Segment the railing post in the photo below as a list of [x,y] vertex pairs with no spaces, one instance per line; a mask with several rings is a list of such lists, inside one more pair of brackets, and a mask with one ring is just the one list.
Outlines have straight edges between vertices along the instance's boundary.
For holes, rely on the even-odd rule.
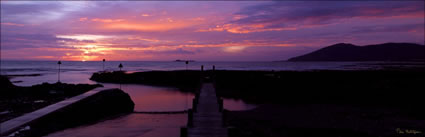
[[239,130],[237,128],[233,127],[229,127],[228,129],[227,127],[228,132],[228,136],[238,136],[239,134]]
[[193,127],[193,113],[192,109],[189,109],[188,112],[188,124],[187,122],[188,127]]
[[201,93],[197,92],[196,91],[195,98],[199,98],[200,94]]
[[228,110],[223,110],[222,113],[222,126],[225,127],[226,127],[227,111]]
[[223,99],[219,98],[218,97],[219,110],[219,112],[222,112],[223,110]]
[[192,106],[193,112],[197,112],[198,99],[196,98],[194,98],[192,104]]
[[187,137],[188,135],[188,128],[186,127],[181,127],[180,130],[180,137]]

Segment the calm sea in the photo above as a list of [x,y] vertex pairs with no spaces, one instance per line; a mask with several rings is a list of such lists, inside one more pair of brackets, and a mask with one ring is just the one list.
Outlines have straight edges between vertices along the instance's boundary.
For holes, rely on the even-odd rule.
[[[61,76],[60,78],[62,82],[71,83],[95,83],[88,79],[92,73],[104,70],[110,71],[119,70],[118,66],[121,62],[124,65],[123,70],[130,72],[157,70],[182,70],[186,69],[193,70],[199,70],[202,64],[206,70],[211,69],[214,64],[218,70],[265,70],[269,71],[274,70],[293,70],[297,71],[316,70],[348,70],[371,69],[380,69],[381,66],[375,64],[382,64],[382,62],[191,62],[186,66],[185,62],[162,61],[164,62],[156,61],[124,61],[120,62],[116,61],[106,61],[103,66],[103,62],[98,62],[90,61],[86,62],[76,61],[63,61],[60,67],[61,69]],[[40,74],[40,76],[32,77],[16,77],[12,79],[16,85],[27,86],[37,84],[44,82],[52,83],[58,81],[58,65],[56,61],[1,61],[1,75],[17,75],[36,74]]]

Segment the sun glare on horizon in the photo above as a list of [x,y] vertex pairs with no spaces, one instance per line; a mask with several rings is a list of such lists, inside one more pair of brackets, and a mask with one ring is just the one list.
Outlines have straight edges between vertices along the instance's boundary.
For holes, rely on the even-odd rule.
[[184,1],[169,2],[137,1],[116,2],[96,1],[73,1],[23,2],[1,1],[2,10],[1,15],[1,35],[2,59],[55,60],[60,59],[64,60],[91,61],[107,57],[116,60],[172,60],[186,58],[197,60],[216,60],[265,61],[284,60],[297,55],[337,43],[351,43],[357,45],[377,44],[391,42],[403,42],[424,44],[424,1],[389,1],[383,6],[381,2],[367,1],[362,2],[350,1],[326,1],[304,3],[296,1],[222,1],[218,2]]

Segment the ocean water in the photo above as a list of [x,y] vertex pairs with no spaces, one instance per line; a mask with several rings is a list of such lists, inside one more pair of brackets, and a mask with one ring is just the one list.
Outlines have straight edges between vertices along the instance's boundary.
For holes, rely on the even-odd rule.
[[[72,83],[95,83],[88,79],[92,73],[103,70],[110,71],[119,70],[118,66],[121,62],[124,65],[123,70],[130,72],[157,70],[183,70],[187,69],[192,70],[199,70],[202,64],[206,70],[212,69],[213,64],[217,70],[265,70],[269,71],[274,70],[292,70],[296,71],[317,70],[347,70],[370,69],[380,69],[381,65],[375,65],[383,62],[190,62],[187,66],[184,62],[164,61],[121,61],[123,62],[115,61],[106,61],[103,68],[103,62],[99,61],[89,61],[85,62],[77,61],[62,61],[60,72],[60,78],[61,82]],[[58,71],[59,66],[56,61],[1,61],[1,75],[17,75],[40,74],[40,76],[32,77],[16,77],[12,79],[16,85],[24,86],[28,86],[45,82],[53,83],[58,81]]]

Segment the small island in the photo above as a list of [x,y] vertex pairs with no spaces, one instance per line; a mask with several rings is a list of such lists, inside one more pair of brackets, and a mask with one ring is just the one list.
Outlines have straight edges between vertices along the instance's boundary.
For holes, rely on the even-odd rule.
[[179,59],[175,60],[175,62],[196,62],[193,60],[182,60]]

